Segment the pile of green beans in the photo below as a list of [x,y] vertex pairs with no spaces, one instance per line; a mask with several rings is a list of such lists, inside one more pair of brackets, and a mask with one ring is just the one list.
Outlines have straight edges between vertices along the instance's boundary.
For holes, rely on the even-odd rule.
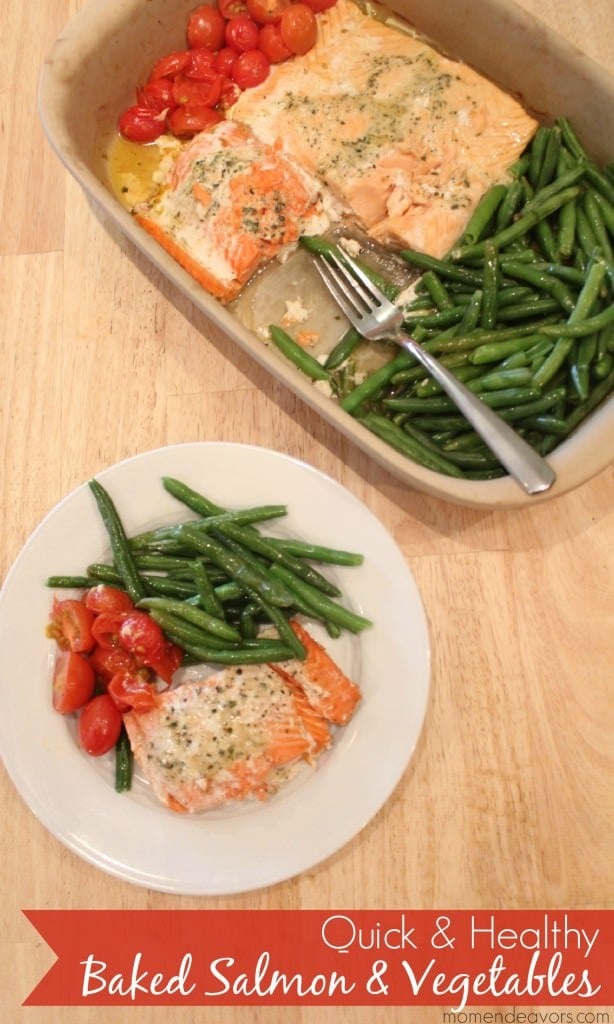
[[294,539],[265,535],[258,527],[288,514],[286,505],[267,505],[235,510],[223,509],[179,480],[167,476],[161,479],[164,489],[197,516],[129,537],[108,491],[94,478],[89,485],[110,539],[111,561],[89,565],[84,576],[55,575],[48,578],[47,585],[54,588],[88,588],[104,582],[127,591],[138,608],[146,610],[161,627],[167,638],[184,650],[187,661],[217,664],[252,664],[306,657],[305,648],[290,626],[289,619],[300,612],[322,623],[333,638],[345,630],[359,634],[371,621],[347,607],[339,588],[316,565],[358,566],[364,561],[361,554]]
[[[614,166],[600,168],[589,157],[567,120],[563,117],[550,126],[540,125],[529,147],[508,173],[508,182],[495,184],[483,196],[459,241],[443,260],[407,248],[400,254],[416,275],[410,299],[396,295],[405,317],[405,330],[434,354],[542,455],[548,455],[611,395],[614,385]],[[504,476],[505,470],[455,406],[410,354],[391,347],[391,358],[360,382],[352,371],[356,349],[363,339],[351,328],[323,364],[317,362],[275,326],[271,330],[272,341],[313,379],[327,379],[342,408],[397,450],[419,464],[451,476],[480,480]],[[314,252],[327,251],[333,244],[322,237],[303,238],[304,246]]]

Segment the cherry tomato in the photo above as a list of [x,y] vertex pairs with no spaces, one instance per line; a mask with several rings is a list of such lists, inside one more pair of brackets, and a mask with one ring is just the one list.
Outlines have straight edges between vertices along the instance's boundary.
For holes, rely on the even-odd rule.
[[232,76],[233,80],[240,89],[245,89],[253,87],[264,81],[268,76],[270,69],[270,62],[261,50],[255,49],[240,54],[234,66]]
[[226,77],[231,77],[234,64],[239,54],[237,50],[232,47],[225,46],[216,53],[214,61],[214,66],[216,71]]
[[96,678],[107,684],[115,674],[122,669],[136,671],[139,667],[136,658],[132,654],[121,647],[105,648],[97,645],[89,657],[89,662]]
[[187,42],[190,47],[209,47],[213,50],[218,50],[223,44],[224,39],[225,19],[218,9],[206,3],[196,7],[189,16],[187,24]]
[[92,697],[82,708],[78,722],[78,735],[80,744],[85,751],[92,756],[101,756],[111,750],[115,745],[119,737],[122,726],[122,716],[111,698],[107,693]]
[[173,82],[173,95],[178,106],[185,105],[204,107],[214,107],[219,100],[222,92],[223,76],[212,70],[207,79],[190,79],[182,75],[177,75]]
[[253,20],[262,25],[279,22],[283,12],[290,4],[292,0],[246,0],[248,13]]
[[104,649],[111,649],[120,646],[120,629],[127,612],[116,611],[118,612],[102,612],[95,617],[92,627],[92,634],[95,641],[98,645]]
[[234,81],[227,79],[223,87],[221,97],[217,108],[222,111],[226,111],[236,103],[240,96],[242,91]]
[[314,12],[304,3],[293,3],[283,12],[280,24],[281,36],[286,46],[296,55],[304,55],[312,48],[316,41],[317,35],[317,24]]
[[301,0],[315,13],[320,13],[336,5],[337,0]]
[[150,666],[157,676],[170,685],[174,674],[182,663],[184,655],[184,651],[178,646],[167,641],[162,652],[159,657],[151,661]]
[[92,629],[95,617],[93,612],[84,605],[82,601],[74,599],[65,599],[60,601],[55,599],[53,603],[51,618],[46,632],[49,637],[56,640],[57,644],[63,651],[88,652],[94,647],[94,639]]
[[184,70],[185,77],[196,79],[207,78],[215,68],[215,53],[210,47],[200,47],[191,51],[191,57],[190,62]]
[[107,692],[118,710],[123,713],[131,709],[138,711],[148,711],[156,706],[157,691],[154,684],[137,671],[120,670],[113,676],[108,685]]
[[190,61],[190,51],[173,51],[158,60],[152,69],[149,77],[149,81],[167,77],[173,78],[176,74],[184,70]]
[[246,0],[218,0],[218,8],[223,17],[227,20],[234,16],[245,13],[247,12]]
[[166,110],[173,109],[175,104],[172,94],[172,85],[170,80],[166,78],[160,78],[149,82],[137,89],[137,106],[142,108],[144,107],[151,110],[155,113],[159,114]]
[[164,119],[148,108],[135,105],[126,110],[119,118],[118,127],[122,136],[130,141],[144,143],[155,141],[164,132]]
[[241,52],[244,52],[256,49],[258,45],[258,36],[259,28],[256,22],[246,14],[235,16],[229,19],[226,25],[225,34],[226,44]]
[[86,607],[96,614],[103,612],[122,612],[132,610],[134,606],[132,600],[126,592],[106,584],[99,584],[86,592],[83,601]]
[[260,30],[258,47],[272,64],[283,62],[293,55],[291,50],[287,47],[283,41],[279,25],[270,23],[263,26]]
[[142,663],[149,664],[151,660],[160,657],[166,642],[164,635],[158,623],[145,612],[135,611],[125,615],[119,629],[119,640],[122,647],[134,655]]
[[187,104],[176,108],[170,116],[168,122],[170,131],[179,138],[189,138],[223,120],[223,114],[211,107]]
[[78,652],[66,651],[58,655],[54,669],[52,699],[54,709],[62,714],[74,712],[83,706],[93,695],[95,684],[94,672],[88,659]]

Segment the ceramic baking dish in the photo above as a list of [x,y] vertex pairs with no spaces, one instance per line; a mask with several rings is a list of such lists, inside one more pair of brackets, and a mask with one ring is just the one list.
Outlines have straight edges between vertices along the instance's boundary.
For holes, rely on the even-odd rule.
[[[527,497],[510,477],[484,482],[456,480],[427,470],[401,456],[366,430],[247,328],[231,312],[203,291],[137,224],[111,193],[105,178],[104,147],[122,109],[133,101],[135,83],[144,80],[155,59],[175,48],[183,48],[185,19],[195,0],[91,0],[58,37],[42,70],[39,93],[40,114],[48,140],[70,173],[133,243],[215,324],[340,431],[409,486],[466,506],[513,507],[548,499],[576,487],[604,468],[614,453],[614,402],[611,397],[579,430],[548,457],[557,473],[557,484],[543,495]],[[522,101],[546,121],[562,115],[568,117],[588,151],[599,162],[614,161],[614,77],[509,0],[482,0],[478,6],[468,0],[438,0],[438,4],[426,4],[421,0],[391,0],[389,5],[444,51],[470,64]],[[474,20],[479,6],[479,32]]]

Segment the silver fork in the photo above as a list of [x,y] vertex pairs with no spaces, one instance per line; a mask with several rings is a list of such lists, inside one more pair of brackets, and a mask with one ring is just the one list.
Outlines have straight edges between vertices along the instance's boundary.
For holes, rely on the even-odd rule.
[[324,255],[320,253],[315,256],[314,263],[324,283],[350,322],[361,335],[370,340],[392,340],[405,349],[427,369],[510,474],[529,495],[542,492],[551,487],[556,477],[550,465],[504,421],[415,340],[403,332],[403,314],[348,256],[339,257],[333,250]]

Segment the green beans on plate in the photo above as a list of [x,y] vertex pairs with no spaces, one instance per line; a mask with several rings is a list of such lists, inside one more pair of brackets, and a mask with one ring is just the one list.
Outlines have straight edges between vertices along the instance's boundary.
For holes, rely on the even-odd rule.
[[[405,248],[400,255],[414,275],[411,297],[399,300],[407,332],[445,363],[488,404],[492,405],[540,453],[550,453],[611,396],[614,361],[614,187],[610,168],[599,168],[586,152],[568,120],[560,117],[553,125],[541,125],[522,157],[509,169],[506,181],[494,184],[483,196],[459,241],[443,259]],[[412,356],[391,344],[377,368],[364,373],[360,368],[361,344],[352,330],[322,365],[290,339],[283,338],[286,356],[314,380],[327,380],[333,397],[343,410],[406,457],[440,473],[477,480],[505,475],[499,463],[480,468],[451,461],[451,440],[471,433],[469,425]],[[309,251],[326,252],[335,243],[316,237],[300,240]],[[280,346],[280,328],[271,327],[272,341]],[[398,285],[389,286],[399,296]]]

